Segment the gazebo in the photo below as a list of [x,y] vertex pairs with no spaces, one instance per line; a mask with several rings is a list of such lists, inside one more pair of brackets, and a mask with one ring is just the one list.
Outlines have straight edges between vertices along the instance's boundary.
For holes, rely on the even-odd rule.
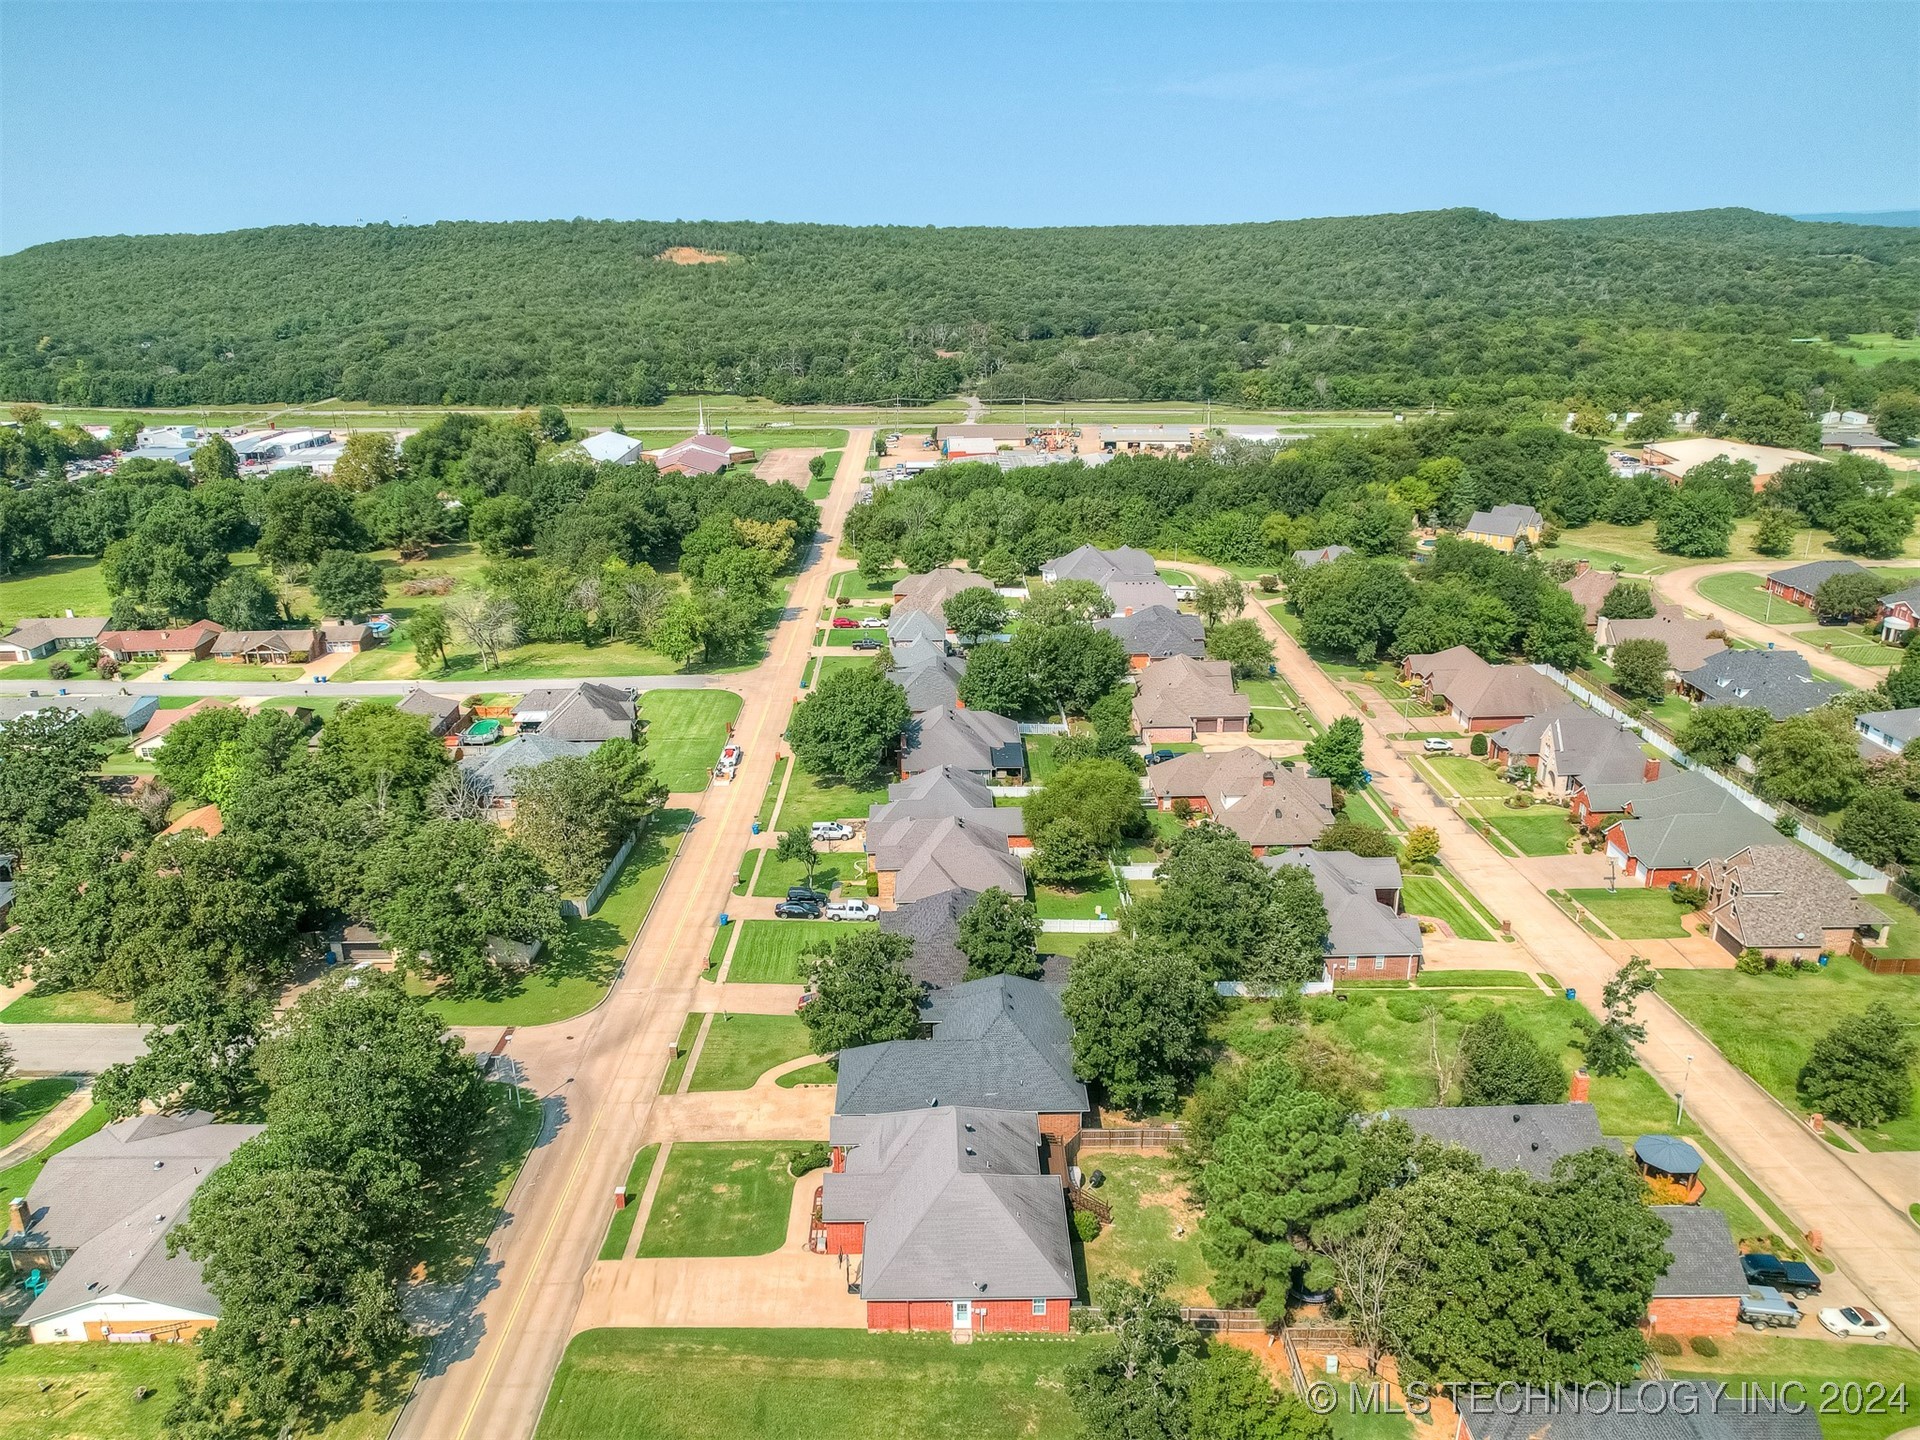
[[1650,1180],[1667,1181],[1681,1188],[1687,1204],[1697,1203],[1706,1189],[1699,1175],[1705,1164],[1699,1151],[1690,1143],[1669,1135],[1654,1134],[1641,1137],[1634,1145],[1635,1160],[1642,1175]]

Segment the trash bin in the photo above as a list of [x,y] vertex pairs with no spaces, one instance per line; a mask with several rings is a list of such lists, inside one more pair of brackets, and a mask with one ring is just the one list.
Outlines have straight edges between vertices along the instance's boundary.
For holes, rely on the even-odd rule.
[[1570,1001],[1575,1001],[1577,997],[1575,988],[1568,987],[1565,991],[1565,998]]
[[761,833],[760,823],[756,820],[751,824],[751,833],[755,836]]
[[719,915],[718,922],[720,928],[725,928],[730,922],[730,917],[727,912],[723,912]]

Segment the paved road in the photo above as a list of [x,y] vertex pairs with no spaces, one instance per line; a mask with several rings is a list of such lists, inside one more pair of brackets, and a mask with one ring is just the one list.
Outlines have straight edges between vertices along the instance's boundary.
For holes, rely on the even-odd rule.
[[[1862,689],[1873,689],[1884,679],[1884,670],[1865,667],[1824,653],[1780,625],[1772,625],[1751,619],[1700,594],[1696,588],[1701,580],[1720,574],[1747,571],[1758,573],[1803,562],[1788,559],[1775,562],[1727,561],[1690,566],[1654,576],[1654,586],[1659,596],[1692,612],[1712,616],[1721,621],[1730,634],[1755,643],[1800,651],[1822,672]],[[1778,607],[1787,623],[1802,629],[1818,623],[1810,613],[1781,601]],[[1860,561],[1868,567],[1913,567],[1910,558],[1884,561]]]
[[95,1074],[113,1064],[135,1060],[144,1050],[144,1026],[132,1024],[99,1023],[21,1024],[0,1025],[0,1036],[13,1050],[18,1071],[24,1074],[61,1074],[73,1072]]
[[[670,1049],[693,1002],[717,917],[726,905],[808,656],[813,626],[836,560],[835,540],[862,479],[873,432],[852,430],[822,516],[823,536],[795,583],[791,607],[763,666],[725,681],[745,702],[735,730],[746,754],[739,780],[702,793],[696,818],[609,998],[595,1011],[566,1027],[544,1027],[527,1042],[547,1052],[528,1072],[551,1083],[556,1122],[529,1160],[480,1268],[485,1280],[469,1317],[438,1347],[394,1434],[412,1440],[510,1440],[533,1435],[554,1369],[569,1338],[610,1212],[612,1191],[624,1178],[651,1120]],[[558,1052],[550,1032],[561,1028],[579,1039]],[[519,1056],[523,1038],[517,1034],[507,1053]]]
[[[744,675],[675,674],[671,675],[569,677],[554,679],[512,679],[499,677],[457,681],[381,680],[319,683],[275,682],[266,680],[98,681],[0,680],[0,695],[102,694],[222,696],[241,697],[319,697],[403,695],[422,685],[436,693],[459,696],[523,692],[536,687],[569,685],[593,682],[637,690],[721,688],[739,690]],[[245,674],[244,668],[235,666],[236,673]]]
[[[1899,1208],[1727,1059],[1656,994],[1641,1000],[1638,1015],[1649,1031],[1638,1058],[1670,1096],[1685,1088],[1687,1111],[1721,1148],[1782,1206],[1803,1232],[1819,1231],[1824,1251],[1909,1338],[1920,1338],[1920,1232]],[[1519,867],[1467,826],[1453,809],[1438,804],[1415,774],[1408,756],[1395,750],[1374,720],[1365,717],[1273,618],[1263,603],[1252,611],[1274,641],[1280,670],[1323,723],[1344,714],[1361,719],[1376,789],[1412,823],[1431,824],[1439,831],[1447,862],[1562,984],[1575,988],[1581,1002],[1597,1013],[1600,993],[1617,964],[1599,943],[1556,908]],[[1196,574],[1219,574],[1206,566],[1184,565]]]

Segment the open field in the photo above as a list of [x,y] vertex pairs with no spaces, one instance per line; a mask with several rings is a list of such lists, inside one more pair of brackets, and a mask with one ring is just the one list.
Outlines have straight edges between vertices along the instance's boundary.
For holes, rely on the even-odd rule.
[[778,1249],[784,1239],[794,1179],[788,1172],[788,1161],[805,1143],[680,1142],[673,1147],[637,1252],[647,1258],[760,1255]]
[[108,615],[111,604],[98,558],[86,556],[55,557],[24,567],[0,581],[0,625],[8,629],[24,617],[60,615],[70,608],[77,615]]
[[528,971],[495,996],[431,999],[428,1008],[446,1025],[519,1025],[549,1023],[578,1015],[596,1005],[605,994],[666,875],[666,871],[683,838],[691,812],[666,810],[656,816],[634,847],[599,909],[585,920],[567,919],[564,938]]
[[957,1347],[944,1335],[869,1334],[858,1330],[605,1330],[575,1335],[561,1361],[537,1435],[539,1440],[600,1440],[617,1434],[659,1440],[798,1440],[831,1434],[839,1440],[896,1440],[900,1437],[1020,1437],[1024,1440],[1070,1440],[1079,1430],[1062,1382],[1063,1370],[1090,1348],[1087,1339],[998,1339]]
[[1913,337],[1897,337],[1888,332],[1851,334],[1843,345],[1826,342],[1829,348],[1861,365],[1870,367],[1895,359],[1913,360],[1920,359],[1920,340]]
[[[1752,977],[1728,971],[1662,970],[1657,991],[1710,1038],[1723,1054],[1796,1113],[1805,1113],[1796,1095],[1797,1078],[1816,1041],[1842,1017],[1860,1012],[1875,1001],[1890,1005],[1906,1023],[1920,1024],[1920,996],[1909,977],[1875,975],[1844,957],[1810,974],[1771,973]],[[1877,1150],[1920,1150],[1920,1116],[1911,1114],[1878,1127],[1850,1130],[1864,1145]]]
[[715,1013],[688,1088],[692,1091],[724,1091],[749,1089],[765,1072],[775,1066],[811,1053],[812,1042],[804,1023],[797,1016]]
[[663,691],[644,692],[638,703],[648,752],[656,777],[673,792],[690,792],[705,789],[711,768],[726,744],[728,727],[739,716],[741,697],[725,690]]

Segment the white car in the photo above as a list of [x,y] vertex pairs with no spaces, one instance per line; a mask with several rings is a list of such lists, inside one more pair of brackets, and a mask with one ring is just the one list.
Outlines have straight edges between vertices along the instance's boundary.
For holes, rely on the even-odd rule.
[[1883,1340],[1889,1336],[1889,1324],[1876,1314],[1862,1307],[1850,1306],[1820,1310],[1818,1317],[1823,1328],[1838,1336],[1860,1336]]
[[837,841],[851,839],[854,833],[851,826],[841,821],[814,821],[810,827],[810,837],[814,840]]
[[876,919],[879,913],[877,906],[865,900],[839,900],[831,903],[825,907],[825,918],[837,921],[862,921]]
[[1426,753],[1433,754],[1451,754],[1454,749],[1453,740],[1443,737],[1428,737],[1423,742],[1423,748]]
[[860,620],[860,628],[875,629],[885,629],[889,625],[887,620],[877,616],[870,616]]

